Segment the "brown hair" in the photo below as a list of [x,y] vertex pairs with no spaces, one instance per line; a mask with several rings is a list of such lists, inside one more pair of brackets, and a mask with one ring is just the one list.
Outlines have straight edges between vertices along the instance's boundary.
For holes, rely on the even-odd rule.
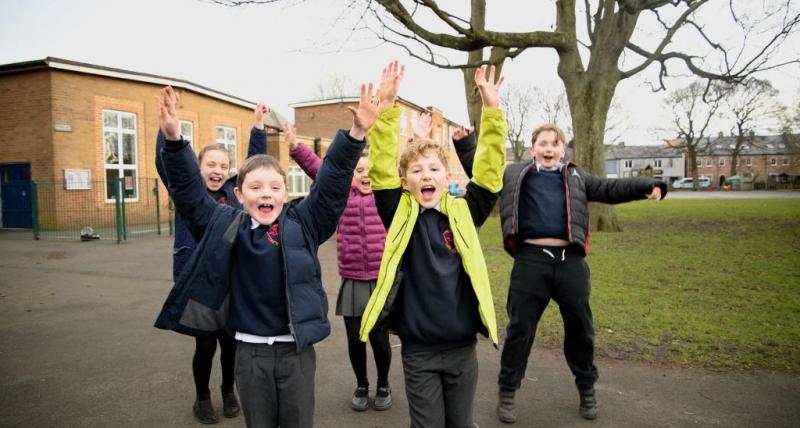
[[557,140],[566,145],[566,136],[564,131],[557,125],[553,123],[546,123],[541,125],[534,129],[531,141],[533,145],[540,133],[548,131],[556,132]]
[[421,141],[408,143],[401,153],[399,161],[399,165],[402,173],[406,172],[409,164],[414,160],[429,150],[433,150],[446,169],[448,166],[448,158],[444,146],[433,140],[429,139],[425,139]]
[[198,159],[201,164],[203,158],[207,152],[216,150],[224,152],[230,161],[230,153],[226,147],[222,144],[218,143],[213,143],[215,144],[210,144],[203,147],[198,154]]
[[246,160],[239,170],[238,173],[236,186],[241,189],[244,180],[247,174],[253,171],[261,168],[272,169],[279,173],[283,177],[284,185],[287,185],[287,177],[286,173],[281,166],[278,160],[272,156],[264,154],[259,154],[251,157]]

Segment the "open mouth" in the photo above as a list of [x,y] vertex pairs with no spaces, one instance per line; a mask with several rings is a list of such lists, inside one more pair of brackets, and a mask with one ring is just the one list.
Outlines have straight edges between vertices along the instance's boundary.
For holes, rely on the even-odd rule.
[[436,190],[435,186],[431,185],[423,185],[420,190],[423,197],[423,198],[428,199],[432,198],[435,193]]
[[549,162],[554,160],[554,156],[550,155],[544,155],[543,158],[545,162]]
[[369,179],[364,179],[360,181],[360,183],[361,185],[366,187],[371,185],[371,183]]
[[210,182],[217,185],[222,184],[223,180],[222,177],[218,176],[210,176],[209,179]]
[[268,215],[272,213],[274,208],[274,205],[269,203],[263,203],[258,205],[258,210],[260,214],[264,215]]

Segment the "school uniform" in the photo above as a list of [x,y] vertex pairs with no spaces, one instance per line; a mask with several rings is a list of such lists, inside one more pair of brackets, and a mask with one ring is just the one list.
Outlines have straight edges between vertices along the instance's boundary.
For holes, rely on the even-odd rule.
[[[656,185],[661,188],[662,199],[668,190],[663,182],[648,178],[607,179],[589,174],[570,162],[549,171],[538,168],[532,160],[509,165],[504,175],[504,186],[500,210],[504,248],[514,258],[507,303],[509,321],[501,358],[501,369],[498,376],[500,390],[513,391],[519,388],[526,369],[538,322],[550,299],[555,300],[561,311],[565,331],[564,348],[565,356],[579,389],[587,389],[594,385],[599,376],[593,361],[594,335],[591,310],[589,305],[590,289],[589,268],[584,259],[589,247],[589,224],[588,201],[594,201],[612,204],[644,199]],[[525,241],[539,238],[558,238],[570,242],[566,247],[551,247],[532,244]]]
[[396,131],[400,113],[399,107],[385,111],[370,131],[370,176],[379,213],[388,231],[376,289],[372,294],[362,319],[361,341],[375,328],[386,328],[400,336],[406,388],[412,427],[471,427],[473,403],[478,371],[475,351],[476,333],[482,333],[497,344],[496,321],[487,272],[476,230],[487,218],[498,196],[504,164],[503,145],[507,129],[503,111],[484,107],[481,126],[482,133],[475,157],[475,178],[467,187],[465,197],[459,199],[445,192],[437,208],[422,210],[414,197],[407,191],[402,190],[396,164],[397,144]]
[[162,156],[171,184],[170,190],[178,210],[184,217],[198,240],[197,248],[181,273],[156,322],[157,327],[194,335],[226,328],[235,330],[239,344],[236,366],[237,384],[248,426],[313,426],[315,356],[312,345],[330,335],[330,325],[327,317],[328,301],[321,282],[321,271],[317,254],[319,246],[332,235],[346,202],[353,170],[365,142],[351,139],[346,131],[339,131],[330,147],[311,192],[305,199],[288,201],[274,224],[264,230],[253,226],[252,219],[244,211],[216,204],[199,189],[203,186],[196,162],[186,142],[167,141]]

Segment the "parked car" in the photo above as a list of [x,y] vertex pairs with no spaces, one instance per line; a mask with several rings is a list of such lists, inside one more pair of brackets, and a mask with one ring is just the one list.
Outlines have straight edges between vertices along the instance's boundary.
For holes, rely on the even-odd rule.
[[[693,177],[686,177],[676,181],[672,184],[673,189],[693,189]],[[699,188],[702,189],[708,188],[711,184],[711,181],[709,177],[703,177],[698,178]]]

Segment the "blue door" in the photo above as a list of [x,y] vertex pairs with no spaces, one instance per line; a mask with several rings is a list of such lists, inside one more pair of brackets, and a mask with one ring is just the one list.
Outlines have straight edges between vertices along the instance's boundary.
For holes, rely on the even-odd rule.
[[7,228],[32,228],[31,179],[30,164],[0,164],[0,203],[2,207],[2,216],[0,219],[0,226]]

